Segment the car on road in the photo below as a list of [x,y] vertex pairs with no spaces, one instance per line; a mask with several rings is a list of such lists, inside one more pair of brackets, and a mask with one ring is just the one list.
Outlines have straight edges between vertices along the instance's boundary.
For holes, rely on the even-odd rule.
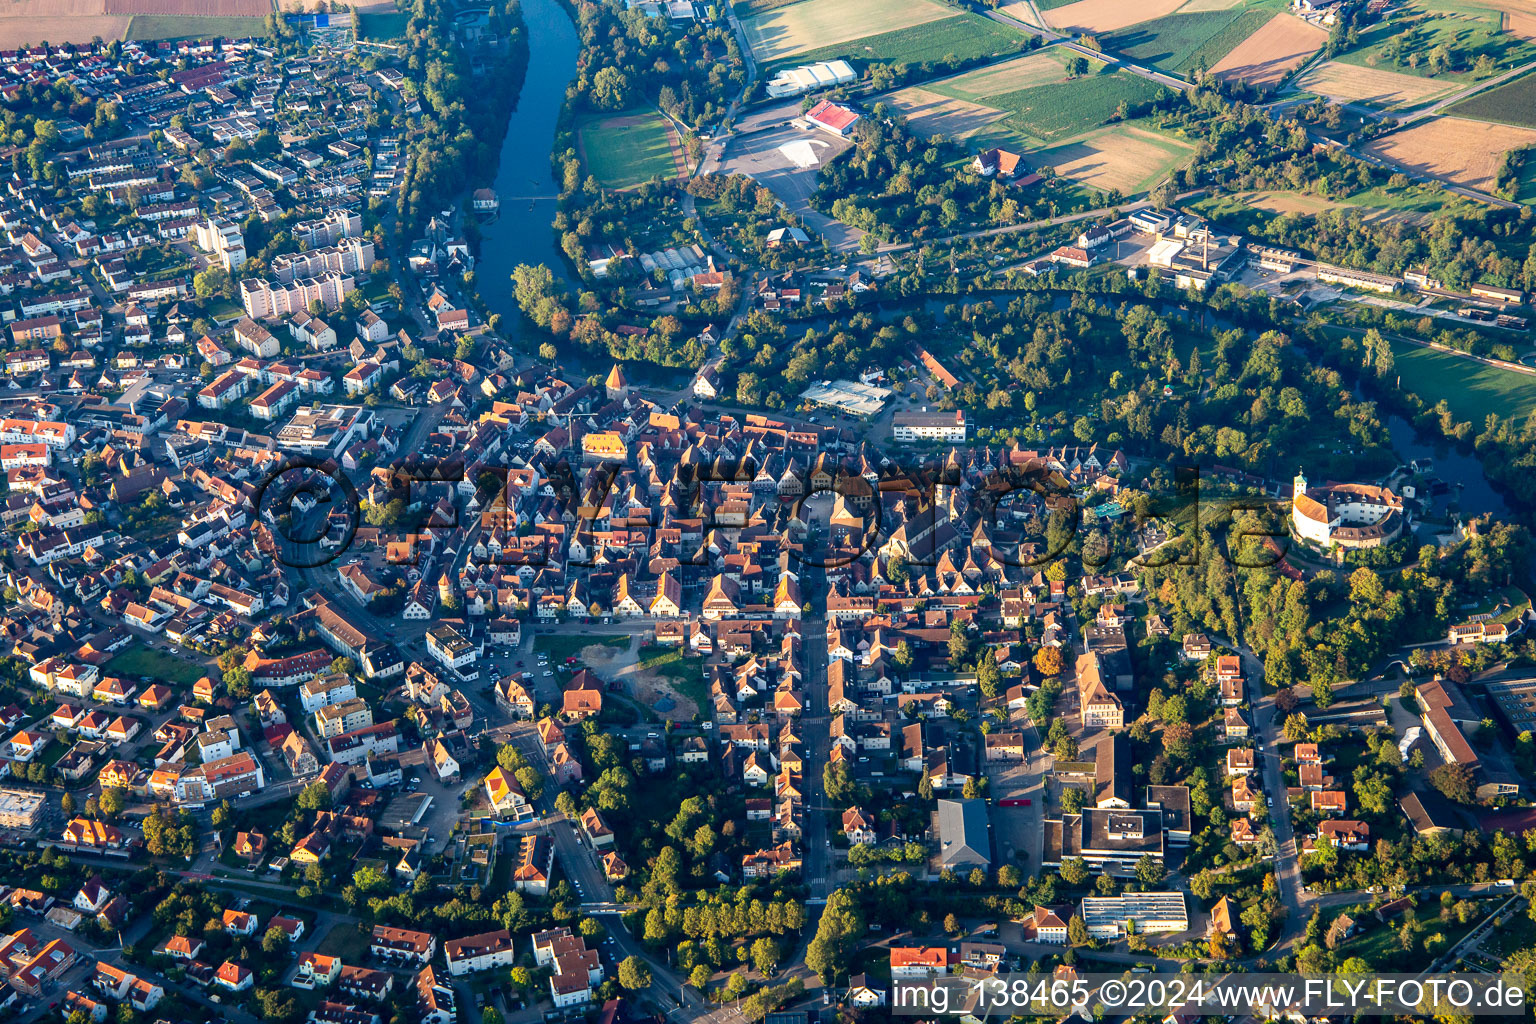
[[550,677],[554,674],[550,671],[545,670],[542,674],[543,677]]

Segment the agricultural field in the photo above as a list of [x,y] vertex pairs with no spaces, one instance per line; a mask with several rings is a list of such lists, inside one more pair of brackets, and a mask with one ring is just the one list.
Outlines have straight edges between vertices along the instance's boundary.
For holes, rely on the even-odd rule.
[[1278,12],[1272,3],[1264,2],[1239,8],[1170,14],[1115,33],[1104,41],[1106,47],[1165,71],[1185,73],[1198,66],[1213,67],[1257,33],[1267,28]]
[[670,122],[657,111],[642,111],[611,117],[584,121],[577,128],[579,153],[588,171],[607,187],[621,189],[637,186],[658,176],[663,180],[686,176],[686,162],[674,129]]
[[12,49],[45,41],[51,43],[76,42],[89,43],[95,36],[107,40],[122,38],[130,19],[126,14],[109,14],[104,0],[12,0],[0,7],[0,48]]
[[1369,143],[1365,148],[1370,153],[1418,172],[1443,178],[1455,184],[1474,189],[1491,190],[1503,154],[1513,149],[1536,144],[1536,129],[1498,124],[1453,117],[1437,117]]
[[1132,195],[1147,191],[1188,160],[1194,150],[1185,143],[1135,125],[1123,124],[1109,127],[1062,145],[1025,154],[1032,169],[1051,167],[1060,175],[1073,180],[1087,188]]
[[1456,89],[1455,85],[1415,76],[1334,61],[1328,61],[1310,68],[1291,82],[1296,90],[1341,102],[1361,103],[1387,110],[1404,110],[1423,105],[1448,95]]
[[1389,217],[1411,223],[1426,221],[1430,215],[1464,202],[1453,194],[1419,185],[1411,185],[1401,189],[1388,190],[1374,188],[1341,198],[1328,198],[1298,192],[1271,190],[1233,193],[1200,199],[1189,205],[1190,209],[1220,223],[1224,228],[1257,234],[1260,226],[1275,217],[1286,215],[1315,216],[1328,213],[1357,214],[1369,222]]
[[899,110],[907,117],[909,126],[916,135],[923,138],[939,135],[958,140],[970,139],[1007,116],[1007,112],[980,104],[937,93],[922,87],[910,87],[887,96],[886,101]]
[[1459,117],[1536,128],[1536,75],[1527,75],[1475,95],[1448,108],[1447,112]]
[[1474,360],[1429,348],[1393,341],[1392,346],[1396,372],[1401,376],[1403,388],[1433,400],[1443,398],[1448,402],[1456,418],[1480,424],[1488,413],[1522,421],[1536,405],[1536,376],[1478,362]]
[[143,14],[132,17],[126,33],[128,39],[147,40],[226,37],[237,38],[262,35],[265,30],[265,17],[219,16],[194,16],[163,14]]
[[[1460,0],[1412,0],[1360,34],[1359,45],[1337,58],[1341,62],[1458,83],[1474,82],[1536,58],[1536,46],[1529,37],[1504,28],[1510,15],[1494,6]],[[1516,23],[1528,32],[1536,18],[1530,11],[1508,1],[1502,6],[1513,9]]]
[[105,0],[105,13],[136,16],[143,15],[159,15],[189,18],[263,18],[274,11],[271,0]]
[[[926,91],[1004,114],[988,134],[995,144],[1014,147],[1053,144],[1102,126],[1113,117],[1122,102],[1132,106],[1155,99],[1161,89],[1143,78],[1102,68],[1079,79],[1068,79],[1062,65],[1052,70],[1054,55],[1033,55],[1025,60],[927,85]],[[982,112],[965,108],[967,114],[974,118]]]
[[962,13],[941,20],[872,35],[795,54],[793,59],[795,63],[829,60],[841,57],[860,60],[907,64],[957,59],[964,60],[997,56],[1021,51],[1028,36],[1023,32],[973,13]]
[[878,0],[853,4],[837,0],[801,0],[797,3],[771,9],[746,19],[742,27],[754,55],[759,61],[767,63],[870,36],[885,34],[951,18],[956,11],[932,0]]
[[1212,66],[1211,70],[1222,78],[1239,80],[1256,87],[1263,88],[1276,85],[1319,50],[1327,42],[1327,31],[1287,13],[1277,15]]
[[397,39],[404,36],[410,19],[409,13],[390,10],[373,13],[362,13],[358,15],[359,38],[377,40]]
[[[1067,81],[1066,60],[1071,55],[1055,47],[947,79],[940,83],[946,92],[974,99],[983,99],[1038,86]],[[1097,71],[1104,66],[1095,61],[1092,70]]]
[[1108,33],[1175,12],[1185,0],[1150,0],[1128,3],[1123,0],[1078,0],[1046,12],[1044,6],[1040,8],[1048,27],[1059,30],[1095,34]]

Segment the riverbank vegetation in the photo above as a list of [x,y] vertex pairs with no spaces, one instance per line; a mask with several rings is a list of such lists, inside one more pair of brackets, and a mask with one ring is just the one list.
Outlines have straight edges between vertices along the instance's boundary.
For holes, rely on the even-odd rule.
[[[402,93],[420,103],[422,110],[411,138],[396,206],[398,235],[403,239],[413,238],[429,215],[449,204],[456,194],[493,176],[511,110],[515,105],[528,62],[528,42],[517,0],[497,0],[489,5],[488,24],[478,48],[473,54],[454,27],[456,8],[445,0],[413,0],[404,34],[408,74]],[[380,120],[400,120],[401,115],[379,114]]]

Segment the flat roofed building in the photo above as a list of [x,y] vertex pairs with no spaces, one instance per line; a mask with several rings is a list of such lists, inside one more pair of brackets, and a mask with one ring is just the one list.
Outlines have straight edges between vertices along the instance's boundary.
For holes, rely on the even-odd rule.
[[1090,935],[1095,938],[1112,940],[1133,930],[1138,934],[1172,933],[1187,930],[1189,923],[1183,894],[1179,892],[1143,892],[1110,897],[1084,897],[1079,912]]
[[5,788],[0,790],[0,828],[19,830],[31,829],[40,822],[45,804],[45,794],[19,789]]
[[868,417],[878,414],[893,393],[888,389],[849,380],[841,379],[833,381],[821,381],[810,385],[800,394],[802,399],[813,404],[835,409],[853,416]]

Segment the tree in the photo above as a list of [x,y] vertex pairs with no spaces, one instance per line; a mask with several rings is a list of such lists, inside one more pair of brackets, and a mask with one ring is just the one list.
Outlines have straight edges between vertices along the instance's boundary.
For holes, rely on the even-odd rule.
[[772,976],[778,966],[781,954],[778,945],[771,938],[761,937],[754,941],[750,948],[751,961],[756,969],[766,977]]
[[696,988],[702,993],[707,988],[713,972],[708,965],[701,963],[694,966],[689,976],[689,984]]
[[1162,864],[1155,858],[1150,855],[1144,855],[1136,862],[1135,873],[1138,881],[1150,889],[1163,881],[1165,874]]
[[110,819],[114,818],[122,812],[125,806],[124,790],[116,787],[108,787],[103,789],[98,800],[98,804],[102,814]]
[[73,816],[76,806],[73,796],[66,791],[61,798],[61,811],[67,817]]
[[650,968],[639,957],[631,955],[620,963],[618,971],[618,979],[621,986],[632,992],[647,988],[651,985],[652,979]]
[[1075,913],[1068,921],[1068,935],[1069,943],[1073,946],[1080,946],[1087,945],[1091,940],[1083,919]]
[[1429,780],[1436,789],[1450,800],[1465,804],[1473,804],[1476,800],[1475,788],[1472,770],[1465,764],[1451,763],[1438,766],[1429,773]]
[[593,106],[601,110],[621,110],[629,105],[630,84],[623,72],[612,66],[605,66],[597,71],[592,80],[590,96]]
[[1083,858],[1079,857],[1072,857],[1064,859],[1059,870],[1061,878],[1069,885],[1075,887],[1082,885],[1087,879],[1089,875],[1089,870]]
[[977,676],[978,686],[983,696],[990,700],[996,697],[1002,676],[993,650],[988,647],[977,666]]
[[317,780],[304,788],[294,799],[294,806],[300,810],[315,811],[328,809],[332,802],[331,794],[324,782]]
[[380,870],[372,866],[366,865],[354,872],[353,883],[361,894],[365,895],[389,888],[389,880]]
[[1059,648],[1047,646],[1036,651],[1033,661],[1035,667],[1044,677],[1052,677],[1060,674],[1064,666],[1064,658]]
[[281,928],[271,927],[264,933],[261,947],[263,953],[269,956],[275,956],[288,946],[288,936]]
[[805,960],[807,967],[819,975],[824,984],[829,984],[843,963],[843,959],[864,935],[866,927],[861,908],[852,893],[840,888],[831,894],[820,918],[816,934],[807,946]]

